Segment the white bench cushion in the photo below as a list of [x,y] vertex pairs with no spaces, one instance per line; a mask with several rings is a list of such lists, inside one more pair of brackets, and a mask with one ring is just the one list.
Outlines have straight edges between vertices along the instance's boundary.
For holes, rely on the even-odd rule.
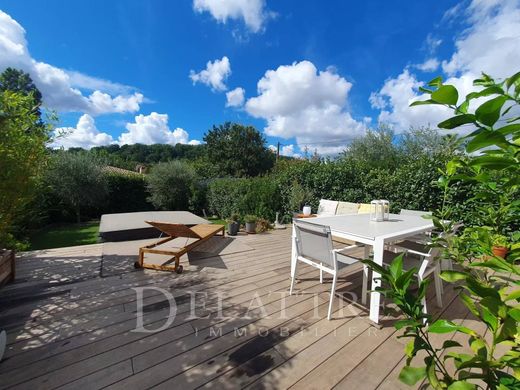
[[338,204],[336,211],[336,215],[357,214],[358,212],[359,204],[350,202],[344,202],[340,201]]
[[317,214],[323,216],[329,216],[334,215],[336,214],[336,210],[339,202],[331,200],[321,199],[319,205]]

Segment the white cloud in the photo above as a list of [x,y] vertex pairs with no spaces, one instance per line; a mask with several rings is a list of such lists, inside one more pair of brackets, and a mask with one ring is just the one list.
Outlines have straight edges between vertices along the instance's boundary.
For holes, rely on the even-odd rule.
[[114,143],[112,136],[98,130],[95,124],[94,118],[87,114],[83,114],[79,119],[76,127],[67,127],[57,128],[54,133],[55,137],[56,137],[52,147],[58,148],[62,147],[66,149],[73,147],[80,147],[85,149],[89,149],[95,146],[100,146]]
[[429,58],[422,63],[420,64],[416,64],[415,67],[420,70],[424,72],[432,72],[436,71],[439,67],[440,63],[438,59],[434,58]]
[[303,61],[291,65],[281,66],[274,70],[268,70],[258,84],[258,96],[248,99],[245,106],[248,113],[255,117],[267,119],[267,126],[264,130],[267,135],[281,137],[286,139],[295,137],[298,145],[303,144],[310,144],[309,149],[318,149],[318,153],[336,153],[344,149],[349,140],[365,132],[365,125],[353,119],[347,109],[347,96],[352,84],[335,73],[332,68],[318,72],[314,64],[308,61]]
[[[70,111],[79,112],[84,112],[94,115],[98,114],[111,113],[133,112],[137,111],[144,98],[142,94],[135,92],[131,93],[132,88],[105,80],[99,79],[76,72],[69,72],[49,64],[33,59],[29,53],[26,33],[22,26],[4,12],[0,11],[0,72],[9,67],[21,69],[30,74],[35,84],[42,93],[44,104],[50,108],[62,112]],[[83,95],[81,89],[95,91],[88,96]],[[114,97],[106,93],[120,93]]]
[[229,58],[225,56],[220,60],[217,59],[212,62],[208,61],[205,69],[197,73],[192,69],[189,76],[194,84],[199,82],[211,87],[212,91],[223,91],[227,90],[227,85],[226,87],[225,82],[231,73],[231,68]]
[[[290,145],[285,145],[280,148],[280,155],[289,157],[300,158],[301,154],[295,152],[296,146],[293,144],[288,144]],[[269,145],[268,147],[272,152],[276,153],[277,151],[277,146],[273,145]]]
[[138,143],[150,145],[151,144],[161,143],[174,145],[178,143],[196,145],[201,143],[197,140],[189,140],[189,134],[183,128],[178,128],[171,130],[168,125],[168,115],[154,112],[148,115],[139,114],[135,118],[135,122],[126,124],[127,132],[122,133],[119,137],[119,144],[133,144]]
[[[449,60],[442,61],[442,69],[448,77],[445,83],[455,85],[459,91],[459,96],[463,96],[476,89],[472,84],[473,79],[478,78],[482,71],[496,78],[503,78],[511,75],[517,71],[517,67],[520,62],[520,0],[505,0],[500,2],[495,0],[474,0],[467,9],[463,10],[459,8],[450,9],[447,18],[453,18],[455,13],[465,12],[465,16],[469,26],[455,41],[456,50]],[[406,68],[398,77],[387,80],[381,90],[372,94],[369,100],[374,108],[383,109],[378,117],[380,121],[387,122],[395,125],[397,131],[405,130],[410,126],[434,125],[450,116],[452,112],[440,106],[424,106],[408,107],[411,102],[425,98],[418,90],[419,86],[424,85]],[[483,100],[472,102],[473,107]]]
[[266,20],[273,16],[273,13],[266,10],[264,0],[194,0],[193,5],[195,11],[200,13],[205,12],[209,12],[217,21],[225,24],[230,19],[242,19],[250,31],[255,33],[261,31]]
[[227,101],[226,103],[226,107],[240,107],[244,104],[245,96],[245,91],[242,87],[238,87],[226,93],[226,97]]

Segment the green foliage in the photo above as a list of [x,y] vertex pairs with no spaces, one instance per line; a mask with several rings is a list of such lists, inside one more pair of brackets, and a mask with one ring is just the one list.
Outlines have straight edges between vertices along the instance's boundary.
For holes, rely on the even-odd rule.
[[52,156],[51,163],[45,174],[45,181],[51,192],[61,203],[64,207],[72,209],[76,216],[76,220],[79,224],[81,220],[81,210],[84,208],[101,208],[106,200],[108,193],[107,179],[103,170],[104,162],[89,154],[81,153],[72,154],[64,152],[60,152]]
[[8,67],[0,75],[0,92],[9,91],[16,92],[28,97],[32,97],[33,101],[33,105],[38,107],[37,115],[40,115],[39,108],[42,103],[42,94],[34,84],[29,74],[23,71]]
[[[520,320],[520,268],[517,263],[520,258],[520,235],[517,231],[519,211],[518,192],[520,172],[520,117],[507,117],[509,113],[520,106],[520,72],[499,83],[487,75],[474,81],[474,85],[485,88],[467,95],[458,105],[459,95],[455,87],[443,84],[440,77],[428,83],[432,90],[422,89],[432,98],[415,104],[441,104],[453,109],[455,116],[438,124],[440,128],[453,129],[470,124],[477,129],[462,139],[466,146],[466,151],[475,154],[455,158],[447,163],[437,183],[443,194],[443,204],[433,219],[434,226],[442,233],[432,241],[442,250],[441,258],[453,260],[458,266],[455,271],[442,271],[441,278],[450,283],[457,283],[460,300],[485,328],[484,333],[444,319],[438,319],[431,324],[431,317],[422,315],[421,301],[426,289],[427,282],[419,283],[418,292],[409,289],[413,275],[402,270],[402,258],[397,258],[387,270],[367,260],[371,268],[382,274],[382,279],[388,287],[378,288],[384,295],[393,300],[405,315],[405,319],[396,323],[397,329],[405,327],[403,337],[412,338],[405,350],[408,360],[399,377],[403,382],[412,385],[425,377],[434,389],[473,389],[481,386],[481,381],[490,389],[520,388],[520,354],[518,324]],[[458,211],[450,201],[452,190],[469,183],[474,186],[471,212],[473,225],[468,227],[458,236],[450,235],[454,228],[454,217]],[[471,352],[465,353],[455,349],[462,346],[448,339],[440,348],[431,345],[429,333],[450,334],[456,332],[465,334]],[[512,250],[505,259],[492,254],[493,245],[506,244],[510,239]],[[425,352],[424,366],[414,367],[410,365],[419,351]],[[470,102],[479,97],[488,97],[486,101],[479,104],[473,113],[469,112]],[[445,364],[449,360],[453,361],[453,368]]]
[[208,160],[217,167],[221,177],[225,176],[242,177],[251,177],[260,175],[270,170],[274,164],[274,154],[267,148],[265,139],[261,133],[251,126],[245,126],[238,124],[228,122],[219,126],[215,126],[204,135],[204,140],[206,143],[206,151]]
[[251,215],[249,214],[244,216],[244,222],[247,223],[256,223],[258,219],[259,218],[255,215]]
[[507,237],[503,235],[499,234],[495,234],[491,236],[492,245],[494,246],[501,247],[508,247],[509,245],[509,241]]
[[204,145],[192,145],[178,144],[174,145],[164,144],[158,144],[146,145],[142,144],[122,145],[112,144],[114,145],[101,146],[92,148],[90,152],[100,156],[104,159],[111,165],[131,170],[134,170],[137,164],[151,165],[161,162],[167,162],[174,159],[194,160],[204,155]]
[[280,198],[277,185],[271,177],[258,177],[256,178],[233,178],[215,179],[209,183],[207,195],[207,199],[210,212],[214,213],[222,217],[230,216],[234,213],[238,213],[241,215],[254,214],[266,219],[274,220],[275,212],[280,209]]
[[153,210],[153,206],[148,200],[148,194],[145,177],[144,175],[134,174],[107,173],[108,195],[107,201],[102,209],[104,213],[116,213]]
[[147,185],[150,195],[149,200],[156,208],[164,210],[191,210],[195,211],[194,202],[197,198],[200,189],[198,185],[198,179],[195,170],[188,164],[181,161],[175,160],[164,163],[160,163],[154,166],[146,177]]
[[47,155],[45,146],[50,137],[51,126],[41,124],[38,106],[31,95],[27,96],[19,93],[6,90],[0,92],[0,207],[0,247],[11,247],[16,244],[12,234],[16,220],[24,210],[26,206],[35,194],[38,182],[47,160]]

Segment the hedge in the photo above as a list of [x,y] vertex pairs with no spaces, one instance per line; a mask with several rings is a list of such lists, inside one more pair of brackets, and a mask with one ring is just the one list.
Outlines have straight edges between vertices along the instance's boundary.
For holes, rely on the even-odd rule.
[[[367,203],[374,199],[386,199],[390,201],[393,213],[403,208],[423,210],[434,210],[440,207],[441,194],[435,183],[439,175],[437,168],[443,167],[445,162],[440,159],[432,157],[426,157],[404,164],[393,170],[381,168],[366,170],[354,164],[343,161],[297,161],[265,177],[245,179],[215,179],[208,186],[207,200],[210,211],[224,218],[236,212],[242,215],[253,214],[273,220],[277,211],[288,220],[295,210],[291,207],[292,190],[295,183],[305,191],[312,194],[308,201],[315,212],[321,198],[362,203]],[[465,199],[457,199],[463,203]]]

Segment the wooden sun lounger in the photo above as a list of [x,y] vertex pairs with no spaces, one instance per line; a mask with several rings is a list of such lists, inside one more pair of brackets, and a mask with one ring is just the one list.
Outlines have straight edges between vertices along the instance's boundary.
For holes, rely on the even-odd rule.
[[[135,264],[135,268],[145,268],[169,271],[174,271],[178,273],[182,272],[183,267],[179,264],[181,256],[187,253],[194,248],[222,231],[222,237],[225,237],[225,226],[213,224],[201,224],[191,227],[187,227],[186,225],[151,221],[144,221],[153,226],[168,236],[152,244],[139,248],[139,259]],[[177,248],[155,249],[154,248],[167,242],[180,237],[197,239],[186,246]],[[149,253],[167,255],[172,255],[173,257],[161,264],[144,263],[144,257],[145,253]],[[170,264],[174,261],[174,265]]]

